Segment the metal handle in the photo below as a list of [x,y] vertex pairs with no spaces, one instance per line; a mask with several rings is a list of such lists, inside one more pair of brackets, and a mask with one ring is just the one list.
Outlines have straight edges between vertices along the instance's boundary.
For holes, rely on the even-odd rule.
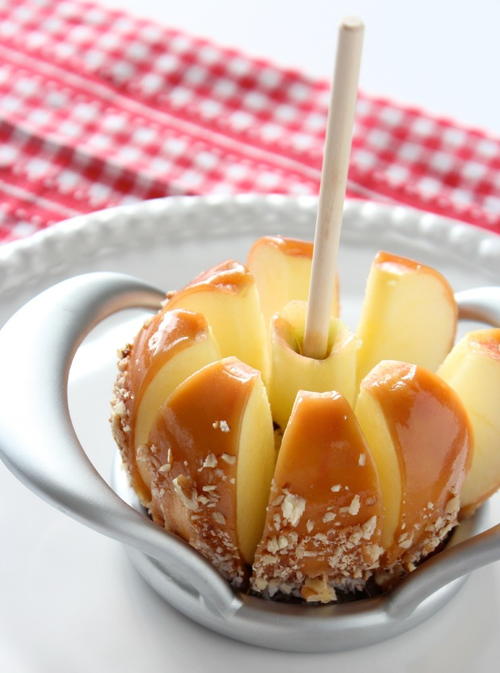
[[411,613],[423,600],[436,591],[454,580],[479,568],[494,562],[500,560],[500,523],[488,530],[440,552],[426,561],[415,571],[408,576],[391,594],[388,600],[386,609],[387,613],[393,617],[401,618]]
[[455,298],[459,308],[459,318],[466,320],[475,320],[479,322],[483,322],[495,327],[500,327],[500,287],[492,286],[486,286],[462,291],[455,294]]
[[129,276],[111,273],[92,273],[66,280],[38,295],[14,315],[0,332],[0,370],[3,376],[0,391],[0,456],[8,467],[30,488],[57,508],[95,529],[164,562],[174,578],[194,587],[203,599],[220,614],[227,616],[235,612],[242,604],[229,586],[208,562],[181,540],[165,532],[121,500],[99,475],[85,453],[77,438],[69,416],[67,393],[68,372],[77,347],[94,326],[113,313],[127,308],[140,307],[158,309],[164,293]]

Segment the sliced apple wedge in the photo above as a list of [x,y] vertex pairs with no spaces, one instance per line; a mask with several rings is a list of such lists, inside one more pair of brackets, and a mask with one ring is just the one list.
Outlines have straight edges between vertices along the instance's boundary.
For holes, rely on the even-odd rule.
[[435,371],[452,346],[456,329],[457,309],[453,293],[446,279],[435,270],[417,262],[385,252],[379,252],[374,259],[368,279],[358,332],[361,343],[358,359],[358,382],[379,362],[386,359],[399,360],[414,363]]
[[[259,293],[266,327],[269,327],[269,322],[273,315],[292,300],[307,300],[309,292],[313,246],[312,242],[278,236],[264,236],[256,241],[249,252],[247,263],[249,269],[255,277]],[[336,317],[339,311],[338,288],[338,280],[335,280],[332,304],[332,317]]]
[[228,260],[201,274],[184,288],[171,297],[167,305],[169,309],[181,308],[202,313],[211,327],[223,357],[234,356],[259,370],[266,382],[269,374],[269,359],[266,334],[255,280],[246,267],[236,261]]
[[226,358],[203,367],[179,385],[171,395],[156,421],[149,436],[147,459],[153,474],[151,512],[154,520],[183,538],[210,560],[223,576],[236,585],[241,585],[245,575],[245,564],[251,563],[264,525],[266,507],[275,460],[272,418],[266,392],[259,372],[235,358]]
[[356,408],[356,415],[376,463],[379,476],[384,507],[384,527],[382,533],[382,546],[387,550],[382,563],[387,568],[398,562],[405,570],[411,570],[420,559],[434,550],[457,521],[460,491],[471,460],[471,433],[467,413],[455,392],[435,374],[417,365],[392,361],[383,361],[376,366],[362,382]]
[[284,429],[287,423],[298,391],[302,389],[315,392],[338,391],[352,404],[355,396],[356,376],[356,359],[358,343],[354,335],[337,319],[332,319],[330,328],[329,353],[325,359],[319,360],[307,357],[301,354],[304,335],[307,304],[301,301],[292,301],[280,312],[273,317],[271,325],[271,367],[272,373],[269,388],[270,399],[274,420]]
[[177,385],[194,372],[207,364],[220,358],[219,350],[205,318],[199,314],[183,310],[160,311],[147,321],[136,337],[134,343],[121,352],[120,373],[115,386],[112,407],[113,414],[112,423],[115,438],[123,453],[131,476],[132,482],[143,503],[147,506],[151,499],[150,486],[152,476],[147,464],[142,458],[143,449],[154,421],[167,398]]
[[361,589],[375,567],[383,550],[379,545],[382,524],[381,499],[377,472],[350,405],[341,395],[335,392],[319,393],[299,391],[289,423],[285,431],[274,475],[263,536],[258,547],[253,568],[252,586],[254,590],[272,597],[276,592],[299,595],[311,602],[329,602],[335,599],[335,589]]
[[461,494],[461,516],[469,515],[485,500],[500,487],[500,329],[495,328],[475,331],[468,334],[454,347],[437,372],[456,392],[462,401],[470,417],[473,430],[474,446],[472,465],[464,484]]

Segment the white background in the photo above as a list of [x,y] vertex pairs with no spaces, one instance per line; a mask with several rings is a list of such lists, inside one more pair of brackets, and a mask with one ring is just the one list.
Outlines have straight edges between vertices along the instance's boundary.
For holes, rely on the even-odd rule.
[[330,77],[335,49],[336,24],[344,15],[355,14],[362,17],[366,25],[366,36],[360,86],[368,93],[389,96],[398,101],[419,105],[436,114],[450,117],[471,126],[482,127],[496,135],[500,135],[500,0],[346,0],[170,0],[101,0],[101,4],[121,8],[197,35],[212,38],[220,44],[240,48],[249,54],[272,59],[279,65],[292,66],[319,77]]

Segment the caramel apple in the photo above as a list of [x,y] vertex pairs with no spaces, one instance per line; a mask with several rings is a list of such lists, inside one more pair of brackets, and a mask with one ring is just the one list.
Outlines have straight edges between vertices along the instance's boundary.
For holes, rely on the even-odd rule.
[[381,360],[391,359],[411,362],[435,371],[452,346],[456,331],[457,309],[453,293],[446,279],[435,270],[416,261],[385,252],[379,252],[374,259],[369,275],[357,334],[362,342],[358,356],[358,382]]
[[465,480],[461,494],[461,516],[468,516],[487,498],[500,488],[500,421],[499,412],[500,390],[500,329],[485,329],[469,333],[454,347],[437,372],[456,392],[467,409],[471,421],[474,439],[474,450],[471,468]]
[[271,413],[260,373],[232,356],[210,364],[195,373],[178,386],[162,408],[150,433],[144,457],[153,476],[151,512],[154,521],[180,536],[212,562],[225,578],[238,587],[245,578],[245,565],[251,562],[264,525],[265,510],[275,461],[274,440]]
[[[309,293],[313,248],[312,242],[278,236],[265,236],[258,239],[253,245],[248,255],[247,262],[248,268],[255,278],[260,297],[261,309],[266,327],[275,313],[281,310],[292,300],[299,300],[306,301]],[[339,311],[338,286],[338,279],[335,278],[331,311],[332,317],[336,317]]]
[[335,599],[337,589],[351,591],[363,588],[367,579],[378,565],[378,560],[383,550],[380,541],[382,522],[382,505],[378,475],[368,447],[362,435],[351,407],[341,395],[335,392],[316,393],[300,391],[284,434],[271,488],[264,532],[258,547],[253,567],[252,586],[255,591],[271,597],[276,593],[299,596],[310,602],[329,602]]
[[385,551],[381,566],[389,568],[396,564],[410,571],[420,559],[433,551],[457,522],[460,501],[459,496],[471,458],[471,434],[468,416],[457,395],[435,374],[417,365],[393,361],[382,361],[363,379],[356,407],[356,414],[377,466],[382,496],[384,516],[382,543]]
[[388,253],[378,253],[371,270],[358,333],[354,335],[335,317],[330,317],[327,354],[322,360],[304,356],[306,305],[312,246],[292,239],[265,237],[256,242],[249,256],[249,268],[230,260],[208,270],[178,292],[171,292],[159,313],[147,321],[132,345],[122,351],[113,402],[113,430],[134,488],[155,522],[195,547],[235,586],[268,598],[292,598],[321,604],[377,584],[386,589],[433,552],[456,524],[458,511],[466,515],[500,486],[500,466],[495,403],[500,394],[499,329],[471,333],[453,349],[435,375],[430,369],[438,367],[451,346],[456,322],[456,307],[448,284],[434,269]]

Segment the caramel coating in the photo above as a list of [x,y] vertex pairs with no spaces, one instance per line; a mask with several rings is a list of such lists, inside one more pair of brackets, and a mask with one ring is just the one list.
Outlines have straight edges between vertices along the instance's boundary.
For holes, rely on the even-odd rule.
[[208,339],[208,326],[205,318],[199,314],[180,309],[169,311],[162,310],[147,320],[132,344],[122,350],[119,365],[119,373],[115,385],[112,403],[113,414],[112,423],[114,437],[121,450],[124,462],[128,469],[133,486],[144,505],[148,506],[151,498],[149,485],[145,483],[138,469],[135,442],[135,434],[137,413],[145,390],[161,368],[177,352],[186,348],[195,340]]
[[284,237],[278,235],[274,236],[266,236],[262,237],[255,242],[251,249],[249,256],[250,257],[254,248],[263,245],[268,245],[277,248],[286,255],[300,257],[312,258],[313,254],[313,243],[310,241],[304,241],[299,239]]
[[[377,566],[382,549],[379,545],[382,517],[379,483],[376,469],[353,412],[347,401],[338,392],[316,393],[301,391],[298,395],[280,450],[270,496],[264,534],[257,550],[252,581],[254,589],[271,596],[277,591],[299,595],[310,601],[328,602],[334,598],[335,588],[352,589],[361,588]],[[318,593],[317,580],[322,588],[322,593]]]
[[361,384],[378,400],[388,424],[398,457],[402,484],[402,504],[399,524],[392,547],[386,550],[384,557],[384,565],[389,566],[401,560],[410,570],[419,559],[433,550],[456,523],[459,506],[459,493],[471,463],[472,451],[472,440],[469,419],[462,404],[453,390],[433,373],[421,367],[403,362],[384,361],[374,368]]
[[213,563],[223,576],[237,586],[241,585],[245,576],[245,565],[239,550],[237,531],[236,486],[238,445],[242,413],[259,373],[235,358],[227,358],[206,366],[178,386],[163,408],[152,430],[144,459],[150,462],[153,474],[151,511],[154,521],[184,539]]
[[233,260],[227,260],[201,273],[185,286],[179,293],[175,293],[170,300],[170,307],[175,307],[176,299],[176,295],[182,293],[184,296],[188,293],[213,289],[223,292],[236,294],[254,282],[252,275],[244,265]]

